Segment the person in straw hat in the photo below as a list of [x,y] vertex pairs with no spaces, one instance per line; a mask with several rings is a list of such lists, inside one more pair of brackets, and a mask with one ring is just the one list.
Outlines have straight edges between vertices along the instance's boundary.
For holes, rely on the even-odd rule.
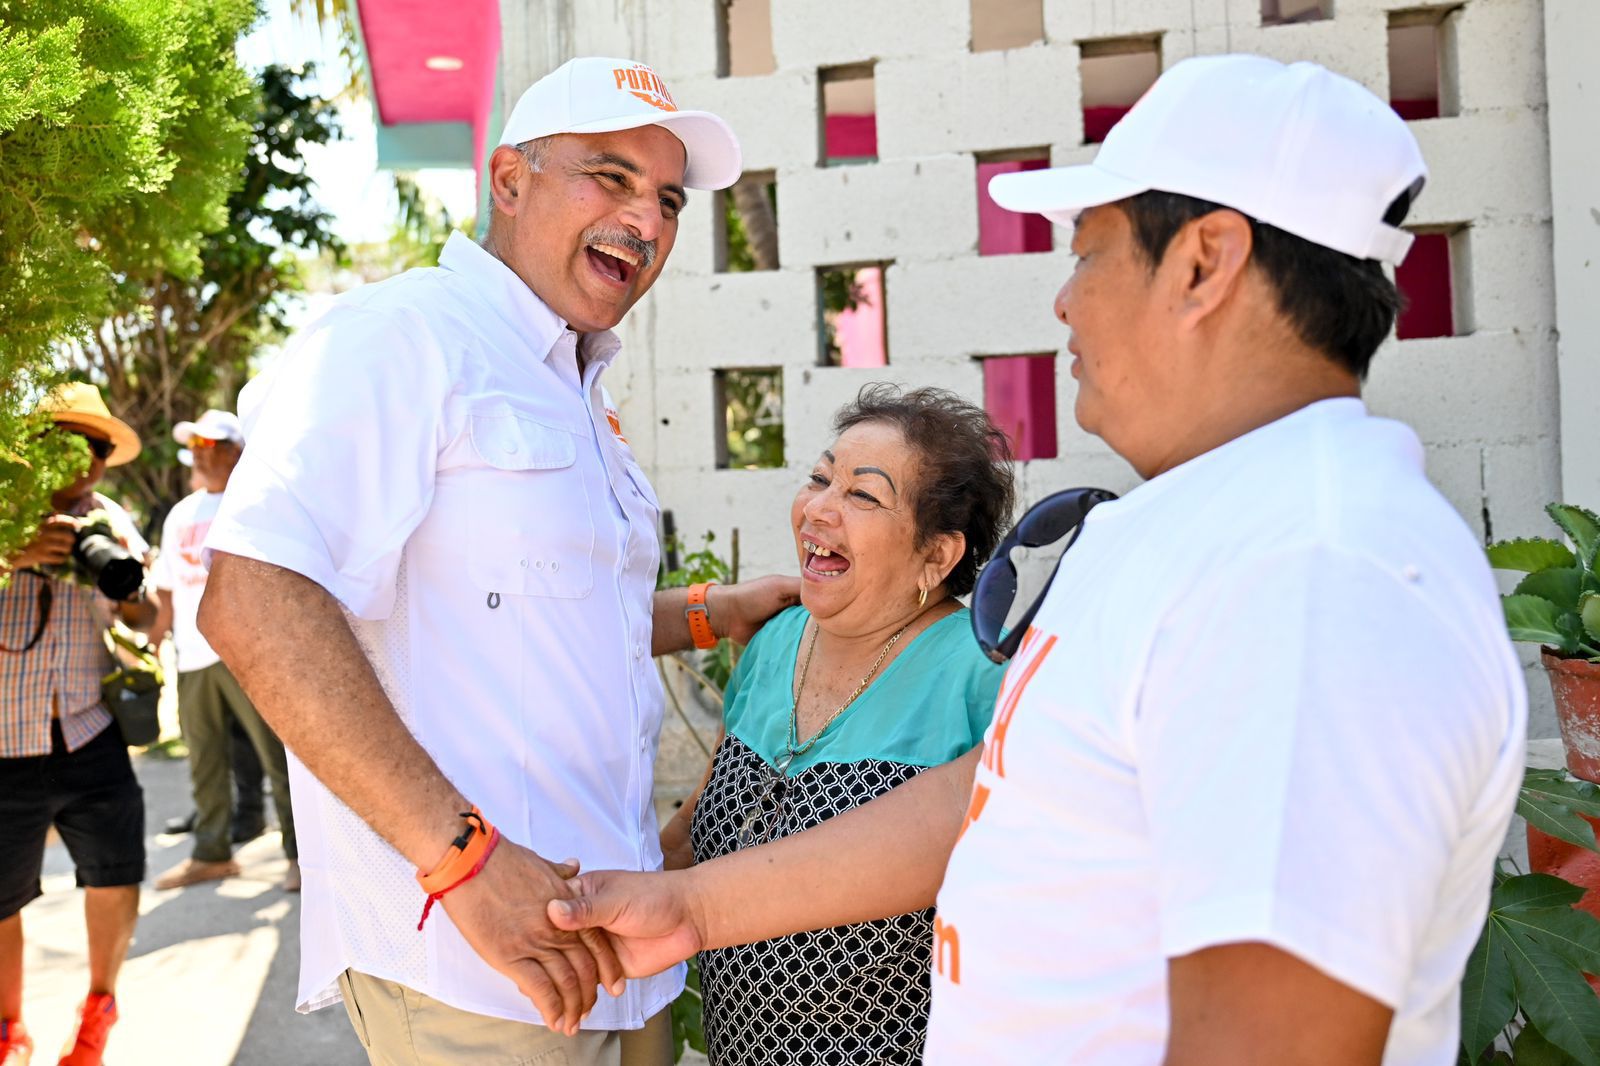
[[90,516],[105,521],[134,557],[142,559],[148,548],[127,512],[94,489],[108,467],[128,463],[142,447],[133,429],[110,413],[96,386],[73,382],[52,391],[41,405],[58,431],[83,438],[91,455],[88,469],[52,495],[52,513],[32,542],[4,562],[10,580],[0,592],[0,1049],[0,1065],[17,1066],[28,1061],[34,1045],[22,1019],[23,933],[21,909],[41,894],[40,875],[47,834],[54,826],[75,863],[77,883],[84,888],[90,982],[77,1030],[60,1062],[66,1066],[98,1066],[116,1014],[115,983],[134,931],[145,864],[143,794],[114,718],[102,702],[101,679],[113,666],[103,636],[114,612],[134,626],[148,622],[151,612],[138,591],[127,602],[114,604],[67,568],[78,535]]

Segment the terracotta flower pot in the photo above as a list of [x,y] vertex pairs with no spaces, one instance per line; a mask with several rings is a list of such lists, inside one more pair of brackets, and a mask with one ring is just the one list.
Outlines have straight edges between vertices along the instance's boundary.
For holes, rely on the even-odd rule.
[[1577,776],[1600,784],[1600,665],[1580,659],[1563,658],[1544,648],[1541,657],[1550,681],[1568,769]]
[[[1600,784],[1600,664],[1557,656],[1546,649],[1541,656],[1550,680],[1568,769],[1577,776]],[[1526,829],[1530,868],[1535,872],[1553,874],[1589,890],[1577,906],[1600,918],[1600,853],[1547,835],[1530,824]],[[1600,837],[1600,819],[1584,816]],[[1589,976],[1590,983],[1600,993],[1600,977]]]

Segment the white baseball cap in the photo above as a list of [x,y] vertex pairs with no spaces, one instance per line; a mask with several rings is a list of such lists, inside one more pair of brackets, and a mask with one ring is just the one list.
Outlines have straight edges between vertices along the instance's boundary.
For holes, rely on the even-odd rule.
[[173,440],[186,447],[195,436],[216,441],[228,441],[241,444],[245,441],[241,423],[236,414],[218,409],[208,409],[196,420],[179,422],[172,429]]
[[1413,236],[1384,222],[1384,214],[1401,194],[1418,192],[1428,173],[1418,145],[1403,120],[1390,107],[1359,84],[1310,62],[1282,63],[1250,54],[1188,58],[1166,71],[1109,134],[1091,164],[996,175],[988,187],[994,202],[1011,211],[1043,214],[1054,222],[1070,226],[1080,211],[1157,189],[1224,205],[1314,243],[1360,258],[1399,264],[1410,246]]
[[730,187],[741,175],[742,155],[737,138],[724,120],[709,112],[679,110],[661,78],[648,66],[632,60],[602,57],[572,58],[528,88],[515,105],[501,135],[499,145],[514,145],[559,133],[605,133],[657,124],[669,130],[683,142],[686,153],[684,184],[690,188],[713,190]]

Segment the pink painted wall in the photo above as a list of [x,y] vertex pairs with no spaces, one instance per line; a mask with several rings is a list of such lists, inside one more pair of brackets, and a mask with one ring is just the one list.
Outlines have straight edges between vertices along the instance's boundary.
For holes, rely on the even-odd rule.
[[1132,106],[1093,106],[1083,108],[1083,118],[1085,143],[1102,143],[1112,127],[1130,110]]
[[1047,168],[1050,160],[1042,159],[979,163],[976,169],[979,224],[979,254],[984,256],[1033,252],[1047,252],[1053,249],[1052,224],[1041,215],[1010,212],[996,205],[988,193],[989,180],[998,174]]
[[825,157],[829,159],[877,157],[875,114],[837,114],[826,116],[824,125],[825,143]]
[[1019,460],[1054,458],[1058,453],[1055,394],[1055,356],[1047,354],[983,358],[982,362],[984,378],[984,407],[991,418],[1010,440],[1014,457]]
[[855,279],[863,297],[855,309],[842,311],[836,317],[834,325],[836,341],[840,349],[842,367],[881,367],[887,365],[883,269],[870,266],[857,271]]
[[1397,338],[1404,339],[1455,335],[1450,254],[1450,237],[1445,234],[1419,234],[1405,259],[1395,271],[1396,284],[1407,302],[1397,321]]
[[[488,138],[499,132],[486,129],[493,109],[497,59],[501,44],[499,10],[497,0],[454,0],[446,5],[433,0],[358,0],[358,9],[380,120],[387,125],[440,122],[467,122],[473,127],[476,156],[481,161]],[[453,71],[429,70],[425,61],[432,56],[451,56],[463,61],[461,69]]]

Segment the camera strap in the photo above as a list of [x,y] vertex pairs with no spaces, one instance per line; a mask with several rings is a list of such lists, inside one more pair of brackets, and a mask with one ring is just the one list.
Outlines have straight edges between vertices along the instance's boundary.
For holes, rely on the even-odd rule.
[[28,574],[38,579],[40,583],[37,598],[38,621],[32,636],[22,648],[10,648],[0,645],[0,652],[11,654],[23,654],[33,649],[42,637],[47,626],[53,601],[52,579],[35,570],[28,569],[19,572]]

